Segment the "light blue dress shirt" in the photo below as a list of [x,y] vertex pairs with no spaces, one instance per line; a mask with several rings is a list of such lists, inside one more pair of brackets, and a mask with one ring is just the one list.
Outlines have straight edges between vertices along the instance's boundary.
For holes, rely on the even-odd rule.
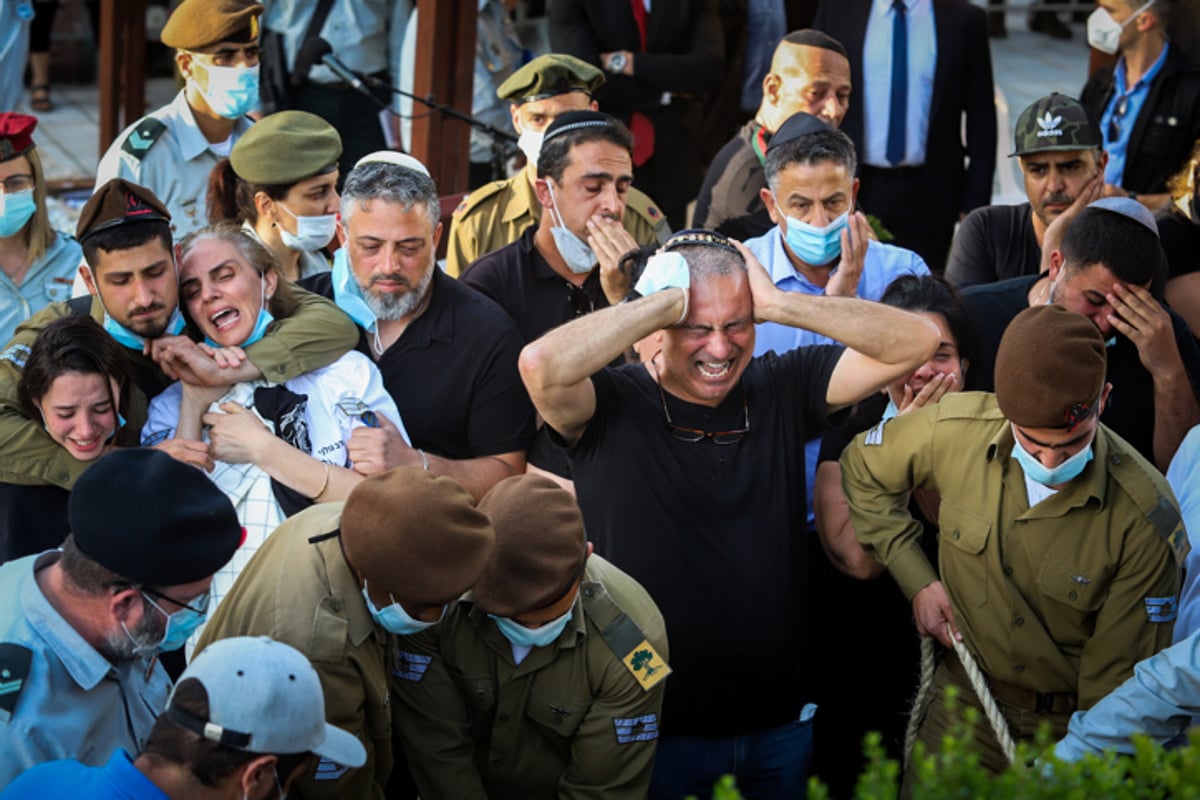
[[82,259],[81,247],[73,238],[57,231],[55,239],[40,259],[32,265],[18,287],[4,272],[0,270],[0,343],[7,343],[12,337],[17,326],[50,303],[69,300],[73,282]]
[[860,75],[863,95],[865,151],[862,162],[879,167],[918,166],[924,163],[937,57],[937,42],[932,0],[904,0],[908,37],[908,79],[905,156],[900,165],[891,165],[886,156],[891,97],[893,16],[892,0],[874,0],[869,13],[863,48],[863,63]]
[[73,760],[52,761],[38,766],[24,773],[4,791],[0,793],[0,800],[40,800],[69,797],[73,800],[171,800],[168,796],[134,765],[128,753],[118,749],[104,767],[90,767]]
[[33,5],[30,0],[0,0],[0,111],[15,111],[24,94],[23,77],[27,60]]
[[[864,265],[857,290],[857,297],[877,302],[892,281],[902,275],[929,275],[931,270],[916,253],[906,249],[870,240],[864,260]],[[782,229],[777,225],[764,235],[745,242],[746,246],[766,268],[776,286],[783,290],[811,295],[824,295],[824,289],[796,272],[786,254]],[[755,357],[772,350],[781,354],[797,347],[825,344],[841,344],[825,336],[811,331],[770,322],[756,324]],[[807,508],[808,522],[814,522],[812,495],[821,440],[818,436],[805,444]]]
[[[1101,129],[1108,158],[1105,174],[1105,182],[1120,186],[1126,161],[1128,144],[1131,133],[1147,99],[1152,81],[1162,69],[1168,54],[1170,44],[1165,44],[1159,57],[1131,89],[1126,89],[1127,73],[1124,57],[1119,59],[1114,71],[1114,93],[1101,118]],[[1118,137],[1114,140],[1108,139],[1113,117],[1117,115]],[[1124,101],[1124,113],[1118,116],[1115,112]]]
[[38,585],[34,574],[60,558],[61,551],[53,550],[0,565],[0,642],[19,645],[32,650],[32,659],[12,715],[0,709],[0,787],[4,787],[27,768],[48,761],[71,758],[91,766],[104,764],[117,749],[139,752],[158,715],[165,709],[171,685],[164,668],[140,658],[114,665],[98,652],[55,610]]
[[1174,630],[1174,641],[1179,642],[1200,630],[1200,481],[1197,477],[1200,466],[1200,425],[1192,428],[1178,449],[1165,476],[1180,505],[1182,519],[1190,540],[1191,550],[1185,561],[1186,573],[1181,593],[1179,611]]

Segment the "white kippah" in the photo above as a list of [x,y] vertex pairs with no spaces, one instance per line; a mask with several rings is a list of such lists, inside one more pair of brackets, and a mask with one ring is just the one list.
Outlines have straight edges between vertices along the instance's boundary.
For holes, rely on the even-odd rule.
[[431,178],[427,168],[416,158],[408,154],[390,150],[380,150],[365,155],[356,162],[355,168],[368,163],[385,163],[413,170]]

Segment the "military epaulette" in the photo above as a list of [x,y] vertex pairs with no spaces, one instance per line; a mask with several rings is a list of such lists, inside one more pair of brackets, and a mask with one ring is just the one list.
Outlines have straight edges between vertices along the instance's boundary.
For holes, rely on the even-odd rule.
[[646,220],[650,226],[654,228],[655,234],[659,244],[663,244],[671,236],[671,231],[666,219],[661,210],[648,196],[636,189],[631,187],[626,196],[626,210]]
[[1163,491],[1169,491],[1169,487],[1157,472],[1151,473],[1152,466],[1141,464],[1127,453],[1114,449],[1110,443],[1107,459],[1108,472],[1122,487],[1130,498],[1170,548],[1178,566],[1182,566],[1190,549],[1190,544],[1179,509]]
[[491,182],[479,187],[466,196],[454,210],[453,217],[458,218],[469,212],[484,201],[505,190],[510,183],[509,179]]
[[129,132],[122,144],[121,150],[140,160],[146,155],[155,143],[167,129],[166,124],[157,118],[150,116],[140,121],[134,129]]
[[668,676],[672,671],[636,623],[625,613],[599,584],[584,584],[584,605],[593,621],[600,627],[602,638],[642,688],[648,691]]
[[15,709],[29,671],[32,659],[32,650],[21,645],[10,643],[0,643],[0,721],[6,721],[10,719]]

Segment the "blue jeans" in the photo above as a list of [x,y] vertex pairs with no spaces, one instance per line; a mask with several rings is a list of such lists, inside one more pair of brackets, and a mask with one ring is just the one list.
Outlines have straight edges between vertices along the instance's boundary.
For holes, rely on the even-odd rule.
[[713,784],[724,774],[733,774],[745,800],[797,798],[805,798],[813,744],[812,716],[804,721],[794,721],[778,727],[752,734],[723,738],[687,736],[667,736],[659,739],[649,795],[650,800],[679,800],[689,795],[705,800],[711,797]]

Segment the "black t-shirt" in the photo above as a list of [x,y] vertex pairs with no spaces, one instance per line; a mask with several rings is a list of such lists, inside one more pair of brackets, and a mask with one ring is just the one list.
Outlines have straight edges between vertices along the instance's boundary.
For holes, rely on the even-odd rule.
[[1169,279],[1180,277],[1200,270],[1200,225],[1194,223],[1173,204],[1155,214],[1161,243],[1166,257]]
[[69,492],[57,486],[45,485],[21,485],[0,483],[0,563],[30,555],[61,546],[70,530],[67,513]]
[[[1121,333],[1114,333],[1115,342],[1107,348],[1107,380],[1114,385],[1101,420],[1154,464],[1153,439],[1155,412],[1153,377],[1142,364],[1135,344]],[[963,297],[971,311],[979,334],[979,348],[976,360],[967,372],[966,390],[994,391],[995,357],[1004,331],[1011,320],[1028,305],[1028,292],[1039,276],[1029,276],[971,288],[963,291]],[[1172,322],[1175,339],[1193,391],[1200,398],[1200,350],[1185,321],[1168,308]]]
[[763,235],[774,227],[760,194],[760,190],[767,187],[763,163],[755,152],[753,143],[761,127],[752,119],[740,129],[737,135],[723,146],[713,159],[700,190],[693,216],[693,227],[714,230],[736,239],[743,240]]
[[1027,202],[1019,205],[995,205],[978,208],[969,213],[960,225],[955,237],[945,276],[949,282],[960,288],[1004,280],[1024,275],[1037,275],[1040,270],[1041,251],[1033,229],[1031,205]]
[[599,553],[638,580],[656,601],[666,621],[674,672],[667,684],[663,730],[672,734],[725,735],[765,729],[795,719],[807,696],[801,669],[804,658],[819,656],[807,650],[807,563],[800,555],[806,524],[804,443],[830,426],[825,398],[829,377],[844,348],[824,345],[754,358],[740,383],[716,409],[666,397],[674,424],[714,432],[744,428],[747,407],[751,430],[735,444],[717,445],[710,439],[692,443],[675,440],[666,426],[658,387],[642,364],[605,369],[593,376],[597,408],[580,440],[569,451],[577,494],[589,536]]
[[[534,433],[534,411],[516,367],[523,340],[511,319],[493,301],[435,269],[429,306],[376,361],[388,391],[396,403],[414,447],[451,459],[466,459],[527,449]],[[310,291],[333,299],[331,272],[307,277],[299,285]],[[358,350],[372,358],[367,332],[360,330]]]

